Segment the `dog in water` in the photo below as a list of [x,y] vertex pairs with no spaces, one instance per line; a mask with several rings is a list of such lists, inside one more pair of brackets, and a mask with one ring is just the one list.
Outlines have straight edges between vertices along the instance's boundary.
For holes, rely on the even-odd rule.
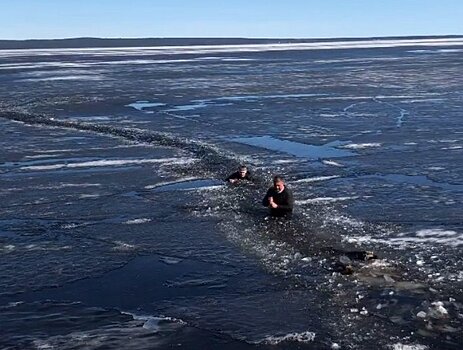
[[370,251],[349,251],[345,252],[342,252],[342,254],[339,258],[333,265],[333,270],[340,273],[344,275],[349,275],[353,273],[356,266],[356,261],[361,261],[368,262],[377,259],[378,257],[374,252]]

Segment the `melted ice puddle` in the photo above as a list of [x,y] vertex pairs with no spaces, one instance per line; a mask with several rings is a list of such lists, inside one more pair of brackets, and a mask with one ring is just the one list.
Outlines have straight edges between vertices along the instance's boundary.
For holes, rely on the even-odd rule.
[[231,141],[276,151],[283,152],[299,157],[312,159],[327,158],[335,158],[352,156],[356,155],[352,151],[335,148],[344,144],[343,142],[337,141],[320,146],[316,145],[312,145],[285,140],[278,139],[270,136],[258,136],[256,137],[241,137],[229,139]]

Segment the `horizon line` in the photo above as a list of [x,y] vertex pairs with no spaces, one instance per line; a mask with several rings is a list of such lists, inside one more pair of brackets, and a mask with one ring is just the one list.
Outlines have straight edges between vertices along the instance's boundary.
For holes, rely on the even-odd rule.
[[197,40],[206,39],[225,40],[229,39],[250,40],[320,40],[343,39],[372,39],[395,38],[418,38],[441,37],[463,37],[463,34],[415,34],[411,35],[392,35],[370,36],[344,36],[336,37],[338,36],[328,37],[253,37],[231,36],[181,36],[137,37],[103,37],[83,36],[55,38],[44,38],[10,39],[4,39],[0,38],[0,41],[43,41],[66,40],[91,39],[104,40],[148,40],[152,39],[179,40],[195,39]]

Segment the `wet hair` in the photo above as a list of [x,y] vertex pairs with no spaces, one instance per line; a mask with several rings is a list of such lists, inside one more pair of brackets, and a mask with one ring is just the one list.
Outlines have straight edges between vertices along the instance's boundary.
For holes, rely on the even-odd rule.
[[282,176],[278,175],[276,175],[275,177],[274,175],[273,182],[273,183],[282,182],[284,182],[284,178]]
[[247,166],[245,165],[240,165],[239,170],[247,170]]

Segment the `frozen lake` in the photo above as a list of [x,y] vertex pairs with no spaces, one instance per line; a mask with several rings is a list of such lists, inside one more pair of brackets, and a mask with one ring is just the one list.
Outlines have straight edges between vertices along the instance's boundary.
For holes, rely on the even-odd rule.
[[[369,349],[372,343],[379,349],[460,349],[463,341],[463,219],[463,41],[455,39],[419,41],[388,40],[383,42],[182,47],[48,50],[0,50],[0,277],[3,282],[0,292],[0,345],[8,349],[84,349],[133,347],[139,349],[181,348],[188,349],[329,349],[336,343],[343,349]],[[297,201],[292,222],[270,220],[260,202],[276,173],[284,176]],[[256,183],[235,186],[221,182],[243,162],[254,172]],[[379,258],[372,261],[352,260],[353,274],[343,275],[338,268],[354,252],[373,251]]]

